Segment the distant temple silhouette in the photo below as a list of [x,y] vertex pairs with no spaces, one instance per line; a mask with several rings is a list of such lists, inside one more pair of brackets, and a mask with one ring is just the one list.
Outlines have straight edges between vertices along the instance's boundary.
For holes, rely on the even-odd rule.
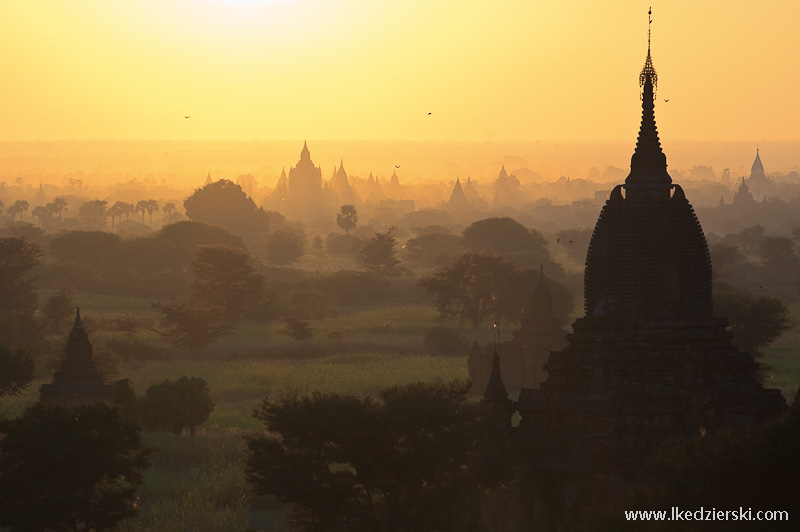
[[483,352],[478,344],[474,343],[468,359],[469,377],[473,384],[473,389],[480,391],[487,388],[493,369],[493,355],[499,356],[499,371],[505,386],[512,390],[518,390],[522,388],[537,388],[547,377],[544,365],[551,351],[563,348],[566,344],[566,333],[554,314],[551,295],[543,269],[540,266],[540,278],[531,296],[530,304],[522,318],[520,328],[514,332],[510,341],[503,342],[493,349],[489,347]]
[[754,198],[747,184],[747,179],[744,177],[742,177],[742,181],[737,191],[734,195],[733,200],[733,205],[739,207],[746,207],[754,205],[756,203]]
[[[648,44],[646,63],[640,74],[642,121],[630,171],[625,183],[614,188],[599,215],[587,254],[585,272],[585,316],[575,320],[566,348],[551,353],[545,366],[548,378],[539,389],[522,389],[517,406],[521,419],[517,434],[533,458],[535,469],[553,479],[552,494],[567,506],[612,504],[630,495],[647,456],[656,448],[723,428],[737,430],[750,428],[775,416],[786,407],[779,390],[766,389],[754,379],[758,365],[751,355],[732,346],[726,320],[713,316],[711,266],[705,235],[680,185],[672,183],[656,129],[654,108],[657,79]],[[498,389],[498,382],[490,382],[493,391]]]
[[774,192],[773,184],[771,180],[766,177],[764,167],[760,158],[759,148],[756,151],[756,156],[751,168],[750,176],[747,180],[747,183],[754,200],[757,202],[761,202],[767,197]]
[[92,358],[92,346],[82,322],[78,308],[73,328],[69,335],[65,350],[65,358],[59,370],[55,372],[53,382],[49,384],[43,384],[40,389],[40,400],[42,404],[54,406],[73,406],[88,403],[100,402],[111,404],[116,403],[116,393],[114,385],[104,384],[102,373],[98,371]]
[[343,159],[333,170],[329,180],[323,179],[321,168],[313,163],[307,142],[304,142],[299,161],[287,172],[283,169],[274,189],[263,202],[264,208],[278,211],[291,220],[317,221],[331,219],[343,204],[353,205],[359,208],[368,205],[373,208],[414,210],[414,203],[406,198],[406,194],[395,170],[385,187],[381,184],[379,178],[370,174],[367,179],[349,176],[345,169]]

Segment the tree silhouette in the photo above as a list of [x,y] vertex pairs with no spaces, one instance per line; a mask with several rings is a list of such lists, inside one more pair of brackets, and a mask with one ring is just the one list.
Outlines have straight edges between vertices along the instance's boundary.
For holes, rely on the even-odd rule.
[[309,395],[287,394],[277,399],[263,401],[254,414],[265,426],[270,434],[250,439],[246,477],[259,494],[273,496],[292,505],[296,517],[308,530],[347,531],[390,530],[401,531],[452,530],[451,521],[454,510],[468,504],[465,494],[469,492],[467,466],[480,448],[486,426],[483,405],[469,401],[469,384],[424,384],[420,383],[383,390],[378,400],[366,396],[314,393]]
[[0,399],[5,396],[10,395],[16,395],[25,390],[32,381],[34,376],[34,365],[32,357],[27,351],[20,349],[13,352],[4,345],[0,343]]
[[12,222],[14,222],[17,215],[20,215],[20,219],[22,219],[22,213],[28,210],[30,204],[25,200],[17,200],[11,205],[5,211],[12,216]]
[[206,381],[199,377],[190,377],[182,376],[174,382],[167,380],[152,386],[146,391],[146,395],[141,399],[140,406],[145,427],[158,430],[169,430],[180,435],[184,428],[190,428],[190,436],[194,436],[195,428],[207,420],[215,405],[210,399],[208,386]]
[[152,228],[152,218],[153,212],[158,212],[159,208],[158,204],[156,200],[146,200],[144,204],[144,208],[147,212],[149,217],[149,224]]
[[49,213],[48,209],[44,206],[37,206],[31,212],[32,216],[36,217],[38,226],[41,227],[42,223],[42,218],[47,217]]
[[118,201],[108,209],[107,214],[111,218],[112,228],[112,232],[116,231],[115,230],[115,218],[121,221],[121,216],[126,212],[125,203],[120,201]]
[[133,422],[122,418],[118,410],[103,404],[85,405],[70,408],[46,407],[38,403],[25,411],[21,418],[0,422],[0,430],[5,436],[0,442],[0,522],[14,530],[111,530],[121,520],[136,515],[135,494],[137,488],[143,481],[143,472],[149,465],[149,451],[142,442],[140,427]]
[[125,202],[118,202],[120,206],[120,210],[126,217],[126,221],[128,221],[130,214],[136,212],[136,208],[133,204]]
[[760,350],[768,346],[790,327],[788,308],[778,299],[770,296],[760,295],[756,296],[744,290],[728,289],[728,290],[715,290],[713,303],[715,315],[726,318],[730,324],[728,330],[734,334],[732,341],[736,346],[745,351],[749,351],[755,356],[761,356]]
[[136,205],[135,207],[135,211],[134,212],[140,213],[142,216],[142,224],[145,224],[145,215],[147,211],[147,200],[139,200]]
[[434,296],[434,305],[438,311],[440,319],[454,318],[471,323],[474,327],[478,327],[485,319],[498,314],[498,296],[505,289],[508,277],[514,272],[514,266],[497,256],[468,253],[460,257],[449,266],[439,269],[420,279],[419,283],[427,293]]
[[244,236],[258,235],[259,241],[269,227],[269,215],[261,208],[257,207],[251,198],[244,192],[240,186],[225,179],[210,183],[197,190],[183,202],[187,217],[192,220],[222,227],[236,234]]
[[393,234],[395,227],[390,227],[382,233],[378,233],[365,244],[358,253],[357,260],[367,272],[375,274],[379,276],[398,276],[402,271],[400,265],[400,261],[396,255],[396,240]]
[[15,346],[23,339],[36,334],[34,323],[34,313],[36,309],[37,301],[33,270],[38,263],[42,253],[41,249],[37,244],[28,242],[23,237],[6,237],[0,239],[0,338],[10,346]]
[[530,250],[549,256],[547,249],[547,242],[539,231],[529,230],[512,218],[505,217],[501,218],[492,218],[476,221],[464,230],[461,243],[466,250],[475,253],[491,253],[502,254]]
[[88,226],[93,229],[104,229],[106,226],[106,208],[107,202],[103,200],[91,200],[83,203],[79,208],[79,216],[84,222]]
[[47,206],[51,208],[53,213],[57,213],[59,220],[62,216],[62,211],[67,211],[67,200],[63,197],[57,197],[51,202]]
[[191,287],[194,299],[209,308],[219,310],[225,318],[232,320],[240,318],[258,304],[266,301],[266,281],[263,275],[256,270],[253,259],[246,250],[218,245],[204,245],[195,248],[195,255],[191,265]]
[[163,209],[164,214],[168,216],[176,212],[177,212],[177,208],[175,204],[171,202],[167,202],[169,203],[166,203]]
[[170,246],[181,254],[189,263],[195,247],[201,245],[224,245],[235,248],[246,249],[246,246],[242,238],[220,227],[192,221],[186,220],[165,226],[157,233],[156,238],[168,242]]
[[267,261],[274,264],[281,265],[287,265],[297,260],[302,256],[305,243],[305,235],[288,228],[276,228],[266,237],[264,245]]
[[50,296],[40,310],[42,314],[47,320],[46,324],[51,330],[60,332],[63,325],[67,325],[69,319],[73,316],[76,306],[74,300],[73,293],[70,288],[62,288]]
[[347,235],[349,235],[349,231],[353,229],[357,226],[358,218],[357,212],[354,205],[345,204],[340,207],[340,212],[337,213],[336,220],[337,224],[341,229],[345,230]]
[[441,267],[448,264],[461,255],[464,252],[459,244],[459,236],[438,232],[431,232],[419,235],[409,240],[404,247],[404,251],[408,259],[413,262],[425,265]]
[[150,305],[162,314],[159,324],[163,329],[155,331],[167,338],[171,345],[176,348],[189,350],[192,355],[198,349],[202,349],[215,342],[220,337],[231,333],[232,327],[228,324],[223,322],[218,314],[209,308],[186,303],[170,304],[154,303]]

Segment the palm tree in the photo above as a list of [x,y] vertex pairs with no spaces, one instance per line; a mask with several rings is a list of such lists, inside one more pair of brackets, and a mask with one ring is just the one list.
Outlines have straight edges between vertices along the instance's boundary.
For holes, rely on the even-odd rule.
[[56,197],[52,202],[48,204],[52,212],[58,214],[58,218],[62,218],[62,211],[68,211],[66,198],[62,197]]
[[354,205],[345,204],[341,206],[340,211],[337,215],[336,218],[337,225],[344,230],[345,230],[347,235],[349,235],[349,231],[357,226],[358,218],[357,212]]
[[136,205],[134,211],[135,212],[139,213],[140,212],[142,216],[142,224],[146,223],[145,222],[145,213],[147,210],[147,201],[145,200],[139,200]]
[[39,206],[35,207],[32,211],[32,216],[36,217],[38,221],[38,226],[41,227],[42,223],[42,217],[47,216],[49,212],[45,206]]
[[25,200],[18,200],[13,204],[7,208],[7,213],[12,215],[12,223],[14,222],[17,214],[19,214],[22,220],[22,213],[28,210],[30,204]]
[[146,200],[145,205],[145,209],[149,215],[150,225],[152,229],[152,216],[153,212],[158,212],[159,210],[158,202],[155,200]]
[[131,213],[136,212],[136,208],[133,204],[125,202],[117,202],[120,206],[121,211],[126,217],[127,222]]
[[112,225],[112,232],[115,232],[115,218],[121,219],[122,214],[125,212],[124,205],[130,205],[120,201],[117,201],[114,205],[107,210],[107,215],[109,215],[111,219]]

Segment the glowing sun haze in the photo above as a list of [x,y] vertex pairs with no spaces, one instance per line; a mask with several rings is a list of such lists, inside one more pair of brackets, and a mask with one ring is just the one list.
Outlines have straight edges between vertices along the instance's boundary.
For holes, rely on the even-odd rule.
[[[630,139],[639,121],[638,77],[646,52],[648,2],[624,0],[605,2],[585,0],[539,1],[321,0],[5,0],[0,2],[1,56],[0,140],[69,139],[246,139],[565,140]],[[756,141],[796,139],[800,105],[793,95],[800,82],[795,35],[800,6],[797,1],[739,2],[677,0],[653,4],[653,60],[659,75],[657,117],[660,133],[673,139]]]

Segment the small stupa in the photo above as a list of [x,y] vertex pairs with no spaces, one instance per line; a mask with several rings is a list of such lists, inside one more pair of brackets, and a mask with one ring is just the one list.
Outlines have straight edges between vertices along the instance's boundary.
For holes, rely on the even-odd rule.
[[49,384],[43,384],[40,389],[40,400],[43,405],[52,406],[72,406],[97,402],[109,404],[116,404],[116,392],[115,387],[104,383],[102,373],[98,371],[92,358],[93,349],[80,317],[80,310],[78,307],[73,328],[69,335],[65,350],[65,358],[59,370],[55,372],[53,382]]

